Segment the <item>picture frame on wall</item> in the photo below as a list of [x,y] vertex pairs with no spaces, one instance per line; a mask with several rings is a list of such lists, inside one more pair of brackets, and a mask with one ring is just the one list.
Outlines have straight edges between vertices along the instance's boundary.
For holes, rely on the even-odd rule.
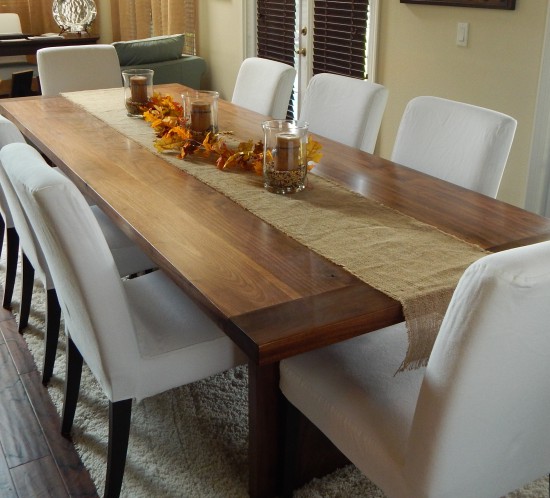
[[513,10],[515,9],[516,0],[400,0],[401,3],[416,4],[451,6],[471,7],[496,9]]

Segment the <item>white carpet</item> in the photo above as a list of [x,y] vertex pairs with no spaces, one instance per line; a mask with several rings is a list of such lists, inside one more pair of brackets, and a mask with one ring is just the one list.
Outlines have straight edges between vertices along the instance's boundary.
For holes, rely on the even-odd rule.
[[[238,498],[247,496],[247,368],[238,368],[224,374],[147,399],[133,406],[131,433],[122,496],[129,498],[162,497]],[[89,372],[85,367],[73,431],[75,444],[85,466],[89,469],[100,495],[103,491],[105,470],[108,412],[106,399]],[[295,493],[296,498],[330,497],[335,498],[383,498],[384,494],[351,465],[320,480],[315,480]],[[43,345],[44,310],[44,292],[40,285],[35,286],[30,324],[24,335],[37,364],[41,365]],[[48,391],[59,413],[62,405],[64,369],[64,338],[62,334],[55,369]],[[540,498],[548,496],[548,479],[544,478],[519,491],[509,494],[506,498]],[[17,310],[19,295],[17,286],[13,310]],[[4,281],[4,260],[1,261],[0,278]]]

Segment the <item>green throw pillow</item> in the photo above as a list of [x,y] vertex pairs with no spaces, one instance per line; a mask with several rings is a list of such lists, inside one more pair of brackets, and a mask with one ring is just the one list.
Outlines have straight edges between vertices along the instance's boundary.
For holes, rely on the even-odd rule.
[[184,34],[176,34],[178,35],[160,36],[137,40],[114,42],[112,44],[115,48],[117,52],[121,66],[126,66],[144,64],[177,59],[181,57],[183,51],[184,39]]

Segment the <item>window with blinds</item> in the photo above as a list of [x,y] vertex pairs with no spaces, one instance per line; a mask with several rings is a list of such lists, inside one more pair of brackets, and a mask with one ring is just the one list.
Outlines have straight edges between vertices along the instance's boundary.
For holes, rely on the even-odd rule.
[[[296,27],[296,0],[258,0],[257,5],[257,56],[285,63],[291,66],[295,66],[295,56],[294,51]],[[287,118],[292,118],[294,114],[295,103],[294,92],[289,101],[289,107],[287,113]]]
[[295,0],[258,0],[257,5],[257,56],[278,61],[294,66],[294,50],[296,26],[296,4]]
[[[307,53],[307,61],[311,64],[312,74],[327,72],[364,79],[367,77],[367,44],[369,0],[315,0],[310,4],[314,8],[312,25],[303,25],[312,36],[312,49]],[[297,59],[295,48],[298,30],[303,27],[297,25],[297,12],[301,7],[301,3],[309,0],[257,0],[256,6],[257,14],[256,35],[258,56],[283,62],[296,67],[299,72],[306,70],[303,63],[306,59],[301,58]],[[296,108],[297,99],[296,88],[289,107],[288,117],[292,117]]]
[[367,20],[368,0],[353,0],[349,1],[333,0],[315,0],[314,4],[313,59],[313,74],[329,72],[359,78],[366,78]]

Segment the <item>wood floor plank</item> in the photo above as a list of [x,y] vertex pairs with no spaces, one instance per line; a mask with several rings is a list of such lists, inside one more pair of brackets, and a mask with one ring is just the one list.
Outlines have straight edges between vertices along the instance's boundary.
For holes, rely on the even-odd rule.
[[19,380],[19,376],[14,364],[8,348],[7,343],[5,343],[0,345],[0,371],[3,373],[0,377],[0,394],[4,388],[9,387],[13,385]]
[[[5,309],[0,306],[0,321],[13,319],[13,315],[11,311]],[[0,290],[0,294],[2,292],[1,288]]]
[[14,484],[12,480],[8,465],[7,464],[5,456],[1,448],[0,449],[0,496],[4,498],[17,498]]
[[[11,320],[9,319],[0,320],[0,331],[2,336],[4,337],[5,341],[16,338],[15,334],[19,335],[17,331],[17,325],[15,320],[12,315]],[[0,314],[7,311],[0,307]],[[0,292],[1,294],[1,289]]]
[[3,337],[4,341],[7,345],[18,373],[22,374],[37,370],[36,364],[23,335],[18,332],[17,322],[13,318],[10,320],[0,321],[0,337]]
[[23,336],[18,331],[16,322],[12,317],[12,320],[4,321],[0,321],[0,330],[5,339],[14,363],[19,374],[27,373],[37,369],[34,359],[28,348],[27,344]]
[[52,457],[49,455],[12,469],[12,477],[19,496],[24,497],[54,497],[59,498],[70,497],[57,470],[56,466]]
[[36,368],[33,358],[24,339],[17,331],[17,323],[10,311],[0,309],[0,497],[5,498],[38,497],[76,497],[97,498],[98,494],[89,473],[82,463],[72,443],[60,435],[60,419],[46,389],[41,385],[41,374]]
[[6,459],[7,464],[10,469],[35,459],[44,457],[49,454],[49,448],[46,443],[40,426],[37,420],[26,392],[14,366],[6,345],[0,345],[0,370],[2,374],[0,378],[0,440]]
[[20,376],[51,451],[56,464],[68,490],[72,497],[97,497],[95,486],[87,470],[82,463],[72,443],[62,436],[60,431],[61,421],[55,407],[41,381],[41,377],[38,371]]

